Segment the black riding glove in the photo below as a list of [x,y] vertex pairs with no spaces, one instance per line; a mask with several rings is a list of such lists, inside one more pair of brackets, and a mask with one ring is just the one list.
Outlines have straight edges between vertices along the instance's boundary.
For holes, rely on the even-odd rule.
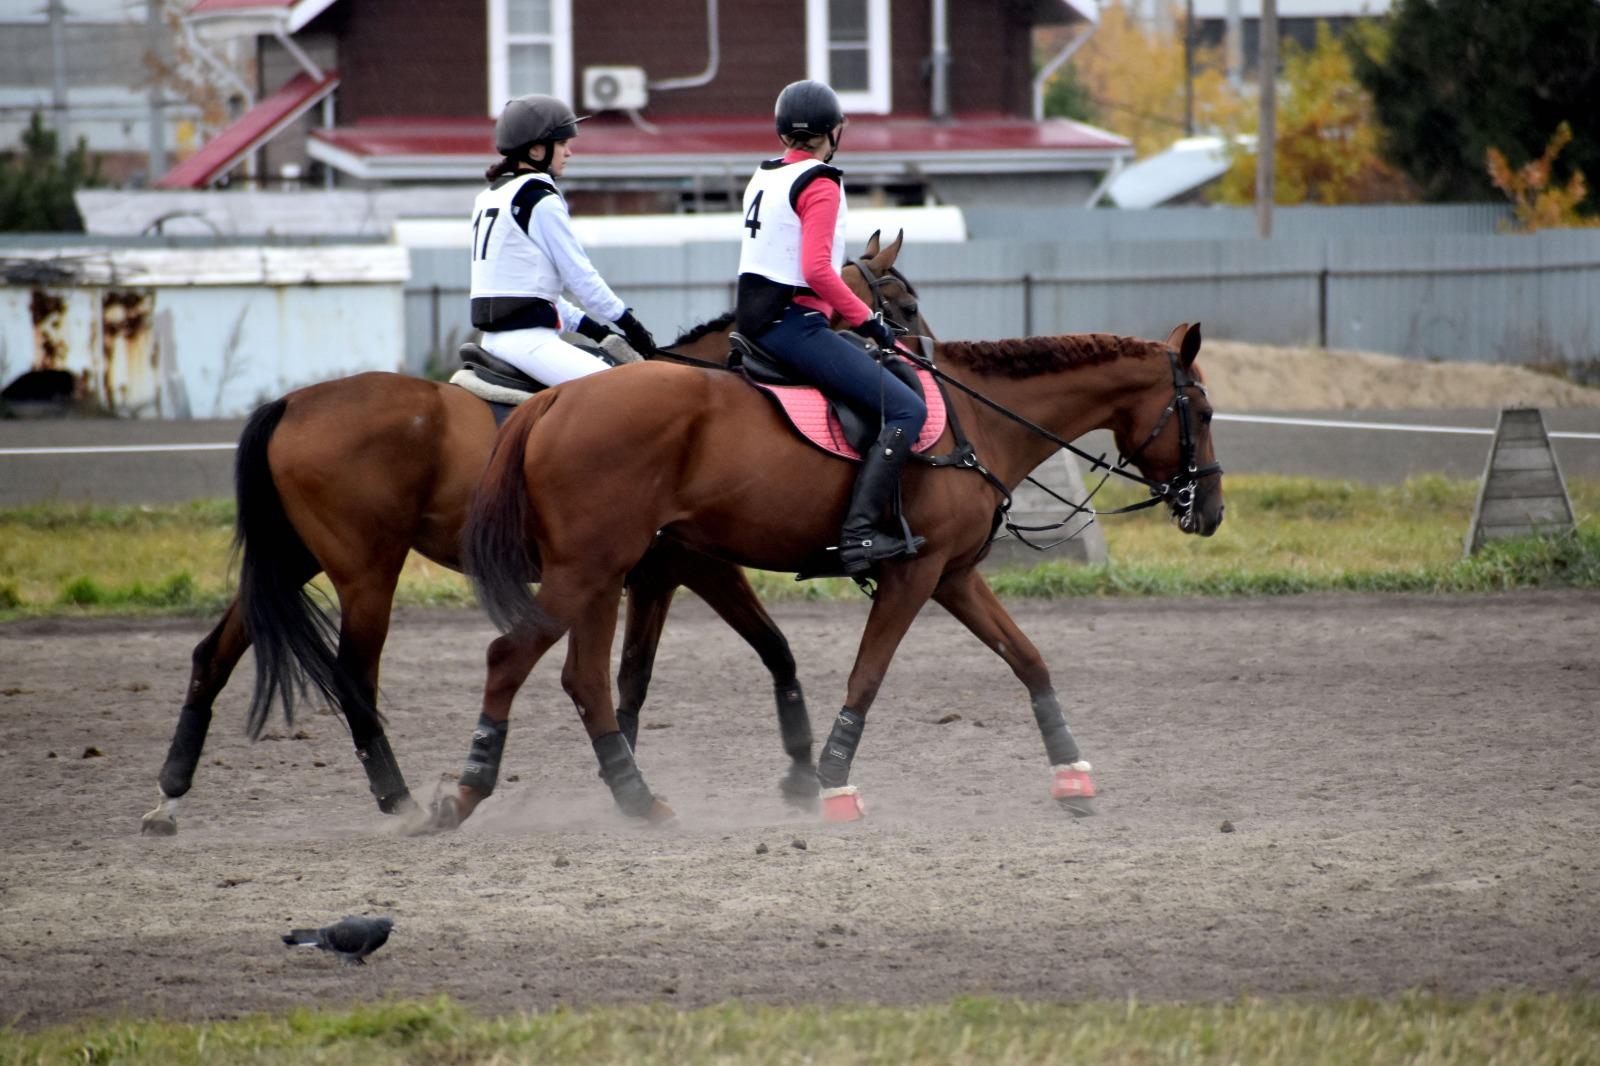
[[603,323],[595,320],[586,315],[581,316],[573,331],[597,343],[603,343],[606,338],[612,335],[612,331]]
[[880,348],[893,350],[895,346],[895,332],[893,328],[884,318],[880,312],[873,314],[861,323],[851,328],[853,332],[871,339]]
[[630,308],[614,321],[621,330],[629,345],[642,356],[651,356],[658,350],[652,335],[634,315]]

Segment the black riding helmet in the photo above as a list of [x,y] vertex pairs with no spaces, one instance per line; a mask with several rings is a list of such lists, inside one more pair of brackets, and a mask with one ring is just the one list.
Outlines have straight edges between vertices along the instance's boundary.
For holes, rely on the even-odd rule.
[[[556,97],[542,94],[529,94],[508,101],[495,124],[495,148],[504,156],[524,156],[535,146],[573,138],[578,135],[578,123],[584,120],[575,114],[571,107]],[[551,157],[547,155],[543,164],[547,165]]]
[[780,92],[775,105],[775,126],[780,137],[806,136],[826,136],[833,151],[837,151],[838,139],[834,131],[844,122],[844,115],[838,97],[828,85],[815,80],[804,80],[791,83]]

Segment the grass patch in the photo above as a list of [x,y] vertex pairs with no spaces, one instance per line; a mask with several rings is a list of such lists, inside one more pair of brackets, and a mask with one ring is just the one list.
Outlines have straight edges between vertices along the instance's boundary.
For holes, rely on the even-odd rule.
[[[1007,597],[1277,595],[1329,590],[1381,592],[1467,592],[1554,586],[1600,587],[1600,481],[1576,481],[1569,486],[1580,521],[1576,539],[1503,542],[1465,562],[1460,555],[1477,490],[1476,481],[1426,477],[1390,487],[1290,477],[1243,476],[1227,478],[1227,519],[1215,537],[1204,539],[1179,535],[1157,509],[1107,519],[1103,524],[1112,563],[1095,568],[1056,563],[992,574],[995,589]],[[0,618],[47,614],[214,613],[230,598],[236,575],[229,567],[234,505],[226,500],[154,507],[38,506],[0,510]],[[453,572],[413,554],[401,577],[396,601],[402,605],[468,607],[475,602],[467,581]],[[762,598],[771,601],[855,599],[861,594],[845,578],[797,583],[788,575],[752,571],[751,579]],[[1112,484],[1095,502],[1108,508],[1138,499],[1135,489]]]
[[1600,1045],[1600,995],[1580,993],[1493,995],[1461,1002],[1413,992],[1381,1001],[1359,999],[1303,1004],[1246,999],[1215,1005],[1148,1005],[1127,1001],[1047,1006],[976,998],[922,1008],[721,1006],[682,1013],[664,1006],[553,1012],[486,1019],[444,999],[428,1003],[388,1003],[340,1011],[311,1011],[190,1025],[150,1021],[92,1023],[28,1034],[0,1031],[0,1064],[50,1062],[153,1064],[314,1062],[355,1066],[401,1063],[501,1064],[538,1063],[1005,1063],[1195,1064],[1404,1062],[1415,1065],[1592,1062]]

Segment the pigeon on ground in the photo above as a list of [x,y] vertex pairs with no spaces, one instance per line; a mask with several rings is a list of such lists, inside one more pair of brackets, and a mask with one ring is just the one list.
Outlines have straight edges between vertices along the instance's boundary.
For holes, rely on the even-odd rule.
[[392,918],[374,918],[351,916],[331,925],[317,929],[295,929],[281,938],[287,946],[312,947],[336,953],[346,965],[363,965],[365,957],[380,948],[387,940],[394,923]]

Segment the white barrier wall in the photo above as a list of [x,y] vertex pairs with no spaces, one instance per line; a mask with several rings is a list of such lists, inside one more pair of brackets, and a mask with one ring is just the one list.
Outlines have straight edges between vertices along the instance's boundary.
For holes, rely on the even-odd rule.
[[298,247],[122,248],[0,249],[0,385],[7,385],[31,370],[65,371],[74,376],[76,395],[121,416],[139,418],[210,418],[243,416],[260,403],[299,386],[361,371],[403,369],[405,345],[404,286],[410,274],[408,253],[397,245],[367,245]]

